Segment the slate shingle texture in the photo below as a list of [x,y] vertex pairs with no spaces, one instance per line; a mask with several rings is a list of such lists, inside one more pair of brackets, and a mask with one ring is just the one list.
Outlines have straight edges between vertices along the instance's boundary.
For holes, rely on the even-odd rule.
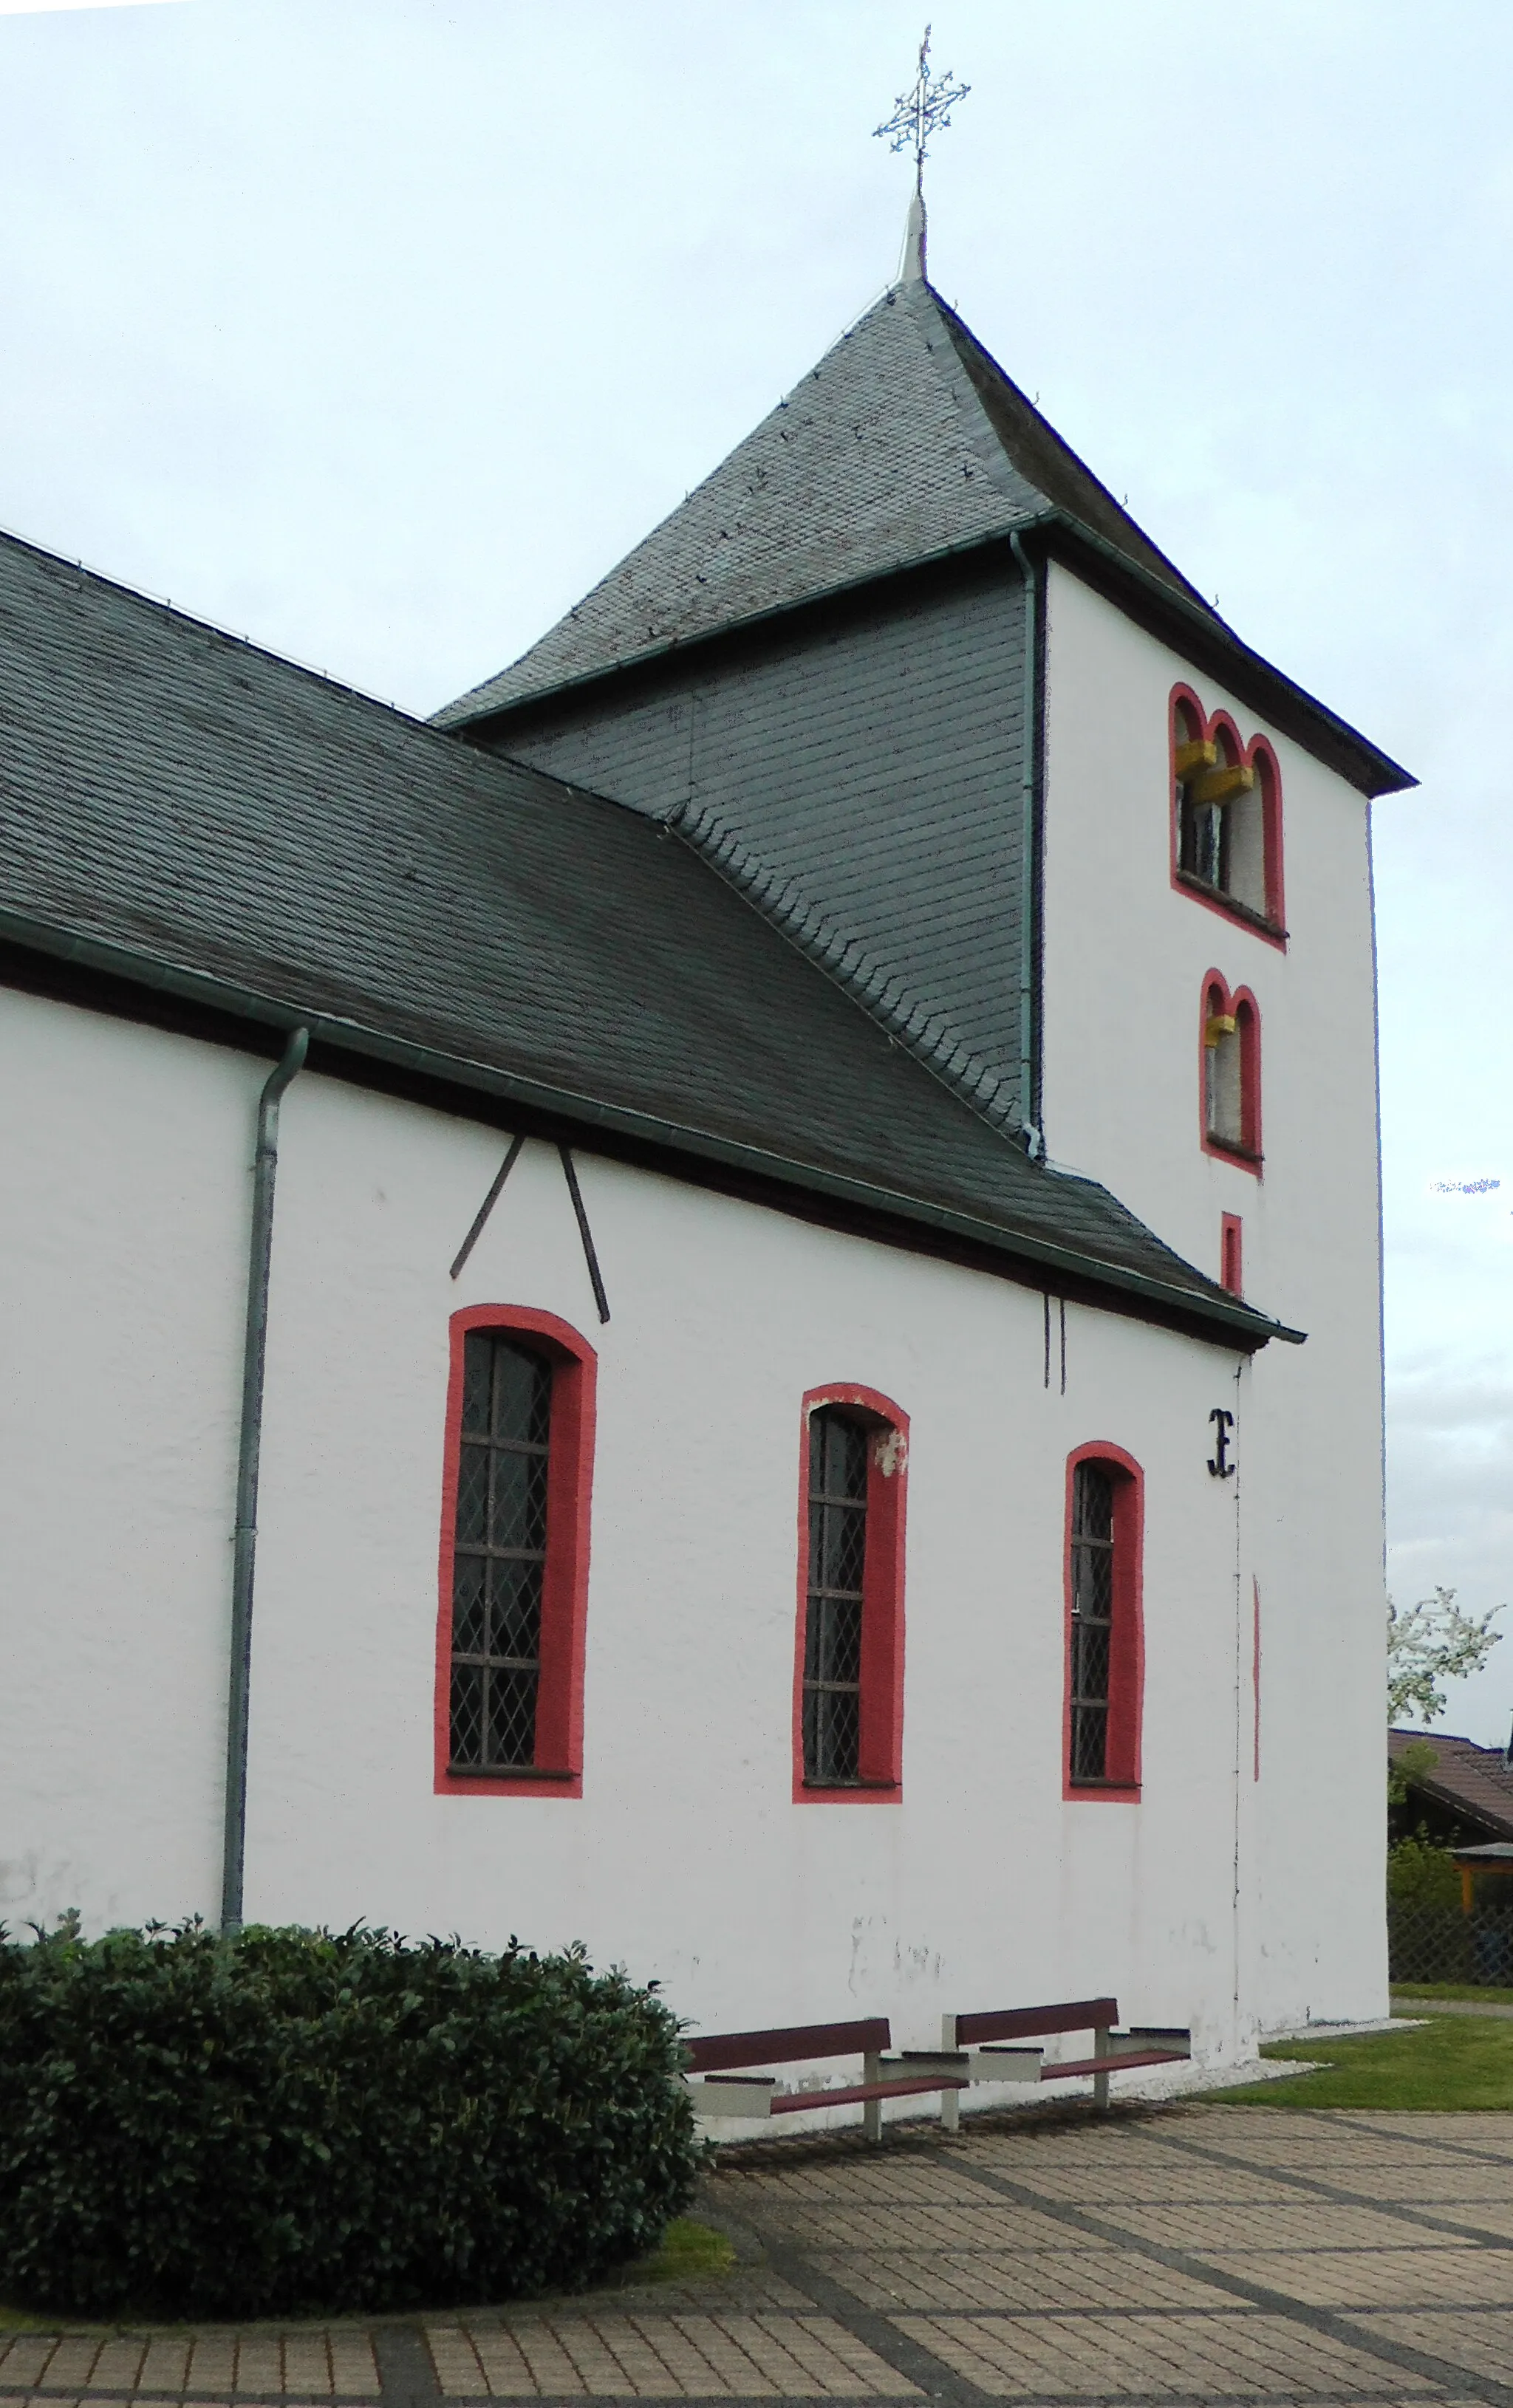
[[1204,602],[925,281],[894,286],[687,498],[516,664],[438,712],[438,724],[455,725],[658,649],[1030,523],[1062,509],[1207,613]]
[[745,891],[818,956],[886,1026],[994,1119],[1027,1119],[1022,1097],[1022,867],[1030,848],[1024,826],[1025,588],[1013,562],[891,607],[854,610],[824,632],[790,621],[767,629],[760,643],[670,654],[652,674],[598,681],[500,726],[494,748],[667,819],[726,868],[738,850],[749,868]]
[[248,994],[358,1054],[412,1046],[444,1061],[463,1091],[497,1074],[576,1121],[684,1134],[688,1148],[784,1165],[790,1180],[838,1181],[968,1219],[1009,1257],[1044,1246],[1068,1248],[1092,1277],[1131,1274],[1171,1310],[1252,1344],[1272,1331],[1169,1250],[1098,1185],[1047,1171],[945,1089],[695,853],[644,816],[447,738],[389,709],[10,538],[0,539],[0,933],[50,951],[76,938]]

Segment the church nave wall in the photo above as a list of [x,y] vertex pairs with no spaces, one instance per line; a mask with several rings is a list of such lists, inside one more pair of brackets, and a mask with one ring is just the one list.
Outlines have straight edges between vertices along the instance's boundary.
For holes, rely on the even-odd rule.
[[[886,2011],[906,2043],[930,2042],[943,2009],[1115,1989],[1133,2020],[1193,2023],[1202,2052],[1229,2055],[1258,2014],[1251,1936],[1234,1922],[1234,1845],[1250,1846],[1248,1601],[1235,1619],[1235,1488],[1208,1475],[1211,1408],[1234,1397],[1233,1355],[1082,1304],[1060,1311],[1035,1292],[579,1152],[575,1161],[612,1313],[601,1328],[555,1148],[529,1140],[460,1279],[448,1268],[503,1155],[501,1133],[305,1071],[283,1101],[262,1458],[247,1832],[248,1919],[382,1923],[551,1946],[580,1937],[710,2028]],[[7,1254],[14,1427],[6,1647],[26,1676],[4,1684],[14,1728],[2,1753],[11,1920],[79,1903],[89,1924],[216,1909],[233,1482],[252,1130],[264,1062],[61,1006],[4,997],[17,1142],[52,1146],[41,1207],[12,1193]],[[523,1305],[569,1323],[598,1354],[581,1797],[436,1794],[432,1755],[439,1546],[451,1314],[489,1302]],[[839,1382],[880,1390],[910,1418],[902,1799],[795,1804],[792,1728],[802,1397]],[[1129,1453],[1144,1473],[1144,1784],[1138,1802],[1063,1795],[1067,1458],[1095,1440]],[[1374,1974],[1347,1931],[1337,1988],[1363,2005]]]

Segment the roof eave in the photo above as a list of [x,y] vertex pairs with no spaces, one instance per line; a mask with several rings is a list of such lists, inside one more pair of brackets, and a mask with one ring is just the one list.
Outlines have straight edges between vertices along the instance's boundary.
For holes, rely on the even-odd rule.
[[504,702],[464,711],[458,705],[444,706],[426,724],[447,734],[478,737],[519,714],[556,702],[612,679],[659,664],[678,652],[690,652],[949,561],[1008,547],[1014,538],[1039,538],[1050,549],[1055,541],[1085,558],[1141,607],[1140,615],[1180,627],[1191,657],[1227,676],[1239,691],[1249,684],[1275,724],[1370,797],[1411,789],[1419,781],[1331,709],[1242,640],[1226,623],[1062,509],[1053,509],[1027,516],[1016,524],[910,556],[885,569],[865,571],[762,610],[750,612],[688,638],[671,637],[620,656],[595,669],[540,687]]
[[307,1027],[314,1043],[355,1059],[381,1063],[604,1136],[616,1135],[763,1179],[777,1186],[814,1194],[961,1241],[1030,1269],[1054,1288],[1058,1278],[1105,1291],[1130,1308],[1249,1354],[1273,1340],[1303,1344],[1306,1334],[1275,1321],[1241,1302],[1169,1284],[1121,1265],[980,1220],[967,1212],[767,1152],[760,1147],[661,1120],[653,1114],[558,1088],[497,1066],[445,1053],[284,998],[259,994],[189,967],[0,907],[0,938],[24,950],[159,993],[259,1029],[286,1035],[295,1026]]
[[1404,1776],[1409,1788],[1462,1817],[1491,1830],[1501,1829],[1513,1842],[1513,1801],[1509,1801],[1506,1812],[1474,1802],[1449,1785],[1428,1777],[1410,1774]]
[[[1203,666],[1215,666],[1241,690],[1246,682],[1283,704],[1270,712],[1275,724],[1337,770],[1369,798],[1416,788],[1419,780],[1324,703],[1248,645],[1222,620],[1146,568],[1071,515],[1058,511],[1037,522],[1037,533],[1064,539],[1070,549],[1099,564],[1113,581],[1142,596],[1151,615],[1177,620],[1190,638],[1189,652]],[[1292,713],[1313,724],[1314,740],[1286,721]]]
[[445,733],[473,732],[543,704],[552,703],[611,679],[655,665],[678,652],[691,652],[890,580],[962,556],[979,554],[1008,544],[1013,534],[1022,537],[1049,523],[1051,513],[1030,514],[1014,526],[956,541],[904,559],[884,569],[870,569],[814,589],[800,596],[735,617],[685,638],[675,635],[622,654],[598,666],[532,689],[507,701],[464,710],[465,696],[431,714],[425,724]]

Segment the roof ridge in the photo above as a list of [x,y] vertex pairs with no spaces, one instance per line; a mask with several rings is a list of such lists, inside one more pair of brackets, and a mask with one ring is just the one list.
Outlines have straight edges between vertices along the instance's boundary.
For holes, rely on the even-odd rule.
[[804,894],[797,879],[757,860],[712,804],[696,809],[690,801],[678,806],[663,823],[868,1013],[900,1046],[987,1125],[1001,1134],[1017,1132],[1023,1119],[1016,1089],[956,1035],[949,1014],[914,996],[901,974],[868,954],[858,939]]
[[1017,515],[1010,480],[1016,469],[1001,434],[994,424],[966,361],[960,355],[952,322],[954,315],[927,277],[915,287],[898,287],[899,292],[911,293],[915,290],[929,301],[946,341],[950,357],[967,388],[965,396],[941,350],[918,328],[930,370],[948,395],[964,438],[971,443],[993,486],[1001,493],[1008,508]]
[[[1044,461],[1031,470],[1013,459],[1008,431],[996,424],[980,377],[990,386],[995,399],[1023,411],[1032,438],[1046,445],[1059,466],[1085,482],[1106,507],[1117,527],[1150,555],[1159,567],[1146,561],[1147,572],[1166,579],[1220,625],[1226,625],[1211,600],[1190,580],[1133,514],[1011,375],[966,321],[927,282],[928,290],[953,351],[973,392],[998,454],[1045,491],[1050,503],[1096,534],[1100,531],[1072,504],[1059,498],[1045,480]],[[1104,530],[1105,539],[1118,540]]]
[[397,719],[423,732],[436,733],[430,716],[422,717],[408,707],[249,634],[141,586],[92,566],[80,557],[61,552],[8,525],[0,524],[0,544],[26,553],[52,569],[59,569],[217,640],[274,661],[303,679]]

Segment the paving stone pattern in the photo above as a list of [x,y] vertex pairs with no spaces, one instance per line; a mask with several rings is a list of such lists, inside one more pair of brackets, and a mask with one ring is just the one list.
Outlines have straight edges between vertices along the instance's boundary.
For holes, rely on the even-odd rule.
[[1513,2116],[1316,2114],[1183,2103],[1094,2117],[975,2118],[958,2140],[924,2125],[895,2129],[877,2150],[850,2136],[775,2142],[725,2153],[698,2212],[730,2232],[740,2261],[728,2276],[465,2314],[316,2328],[0,2335],[0,2407],[259,2408],[259,2403],[332,2403],[332,2408],[450,2408],[494,2400],[941,2401],[947,2408],[1006,2401],[1024,2408],[1197,2408],[1228,2401],[1342,2408],[1513,2408]]

